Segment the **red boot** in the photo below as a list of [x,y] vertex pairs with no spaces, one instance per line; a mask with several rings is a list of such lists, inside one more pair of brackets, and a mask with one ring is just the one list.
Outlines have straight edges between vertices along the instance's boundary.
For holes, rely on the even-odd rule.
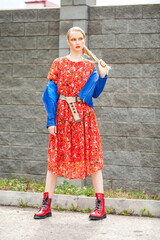
[[105,203],[104,197],[104,193],[96,193],[96,199],[97,197],[96,202],[96,206],[94,212],[89,215],[90,220],[99,220],[105,218],[106,218]]
[[49,198],[49,194],[48,192],[44,192],[43,197],[42,205],[40,209],[36,214],[35,212],[34,219],[44,219],[44,218],[52,216],[51,209],[51,200],[53,199]]

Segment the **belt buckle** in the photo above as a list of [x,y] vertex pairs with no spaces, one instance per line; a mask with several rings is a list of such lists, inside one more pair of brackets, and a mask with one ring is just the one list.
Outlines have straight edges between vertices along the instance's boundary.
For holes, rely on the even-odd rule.
[[75,98],[76,102],[78,102],[78,97],[76,95]]

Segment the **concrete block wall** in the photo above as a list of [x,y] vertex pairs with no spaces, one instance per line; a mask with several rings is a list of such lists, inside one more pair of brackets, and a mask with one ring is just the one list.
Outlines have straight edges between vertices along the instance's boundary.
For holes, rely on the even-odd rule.
[[[47,76],[51,64],[56,57],[66,55],[68,46],[66,42],[66,31],[73,26],[80,26],[85,30],[87,37],[87,45],[97,56],[107,62],[112,68],[109,74],[107,82],[103,92],[97,99],[93,99],[94,103],[94,109],[98,123],[102,140],[104,160],[103,176],[105,188],[129,188],[143,190],[152,193],[158,193],[160,189],[160,102],[159,59],[159,13],[160,5],[147,5],[100,7],[94,6],[95,1],[68,1],[62,0],[61,8],[10,10],[0,11],[0,136],[0,177],[11,177],[12,173],[41,179],[45,179],[47,164],[48,131],[46,127],[46,114],[42,99],[42,94],[48,81]],[[72,14],[71,7],[79,8],[77,15]],[[82,184],[92,184],[90,175]]]
[[[93,51],[98,57],[103,59],[112,67],[104,90],[98,99],[94,99],[94,106],[101,134],[105,166],[103,170],[104,180],[104,185],[109,188],[130,188],[142,190],[149,192],[159,193],[160,189],[160,63],[160,33],[159,35],[160,25],[160,5],[134,5],[136,6],[89,7],[89,22],[88,26],[89,42],[89,49]],[[88,181],[91,185],[91,177]]]
[[46,114],[42,99],[42,94],[48,81],[47,74],[54,59],[59,56],[59,21],[60,9],[31,9],[0,11],[0,27],[1,31],[0,40],[0,177],[11,177],[12,174],[29,176],[35,178],[44,179],[46,174],[47,166],[48,131],[46,128]]

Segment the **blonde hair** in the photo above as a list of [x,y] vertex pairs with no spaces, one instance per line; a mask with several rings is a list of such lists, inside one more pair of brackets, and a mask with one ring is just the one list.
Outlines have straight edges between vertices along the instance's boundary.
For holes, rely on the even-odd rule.
[[[92,54],[94,53],[90,51],[84,43],[84,54],[96,61],[98,64],[100,60],[97,58],[95,54]],[[85,32],[79,27],[73,27],[69,29],[67,33],[67,40],[69,40],[70,34],[71,32],[76,31],[80,31],[82,34],[84,38],[85,39],[86,39]],[[107,74],[108,72],[110,69],[110,68],[105,62],[106,65],[103,67],[107,68]]]

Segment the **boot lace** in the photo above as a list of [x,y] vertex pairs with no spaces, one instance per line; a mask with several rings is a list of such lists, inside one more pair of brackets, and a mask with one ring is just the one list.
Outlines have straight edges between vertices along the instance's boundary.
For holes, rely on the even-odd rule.
[[100,211],[102,208],[102,201],[100,200],[96,200],[96,205],[95,210],[96,210]]
[[47,209],[50,202],[51,201],[47,198],[43,200],[41,208],[44,208],[46,210]]

